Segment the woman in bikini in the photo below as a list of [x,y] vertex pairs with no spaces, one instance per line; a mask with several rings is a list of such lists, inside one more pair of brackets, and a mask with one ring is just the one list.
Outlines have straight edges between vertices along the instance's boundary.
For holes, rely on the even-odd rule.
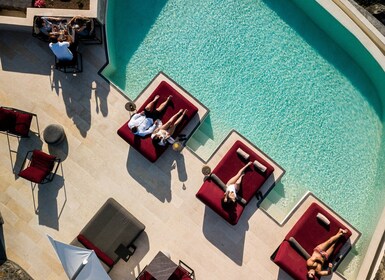
[[[314,248],[312,256],[307,260],[307,268],[308,272],[307,273],[308,279],[314,279],[316,275],[319,276],[325,276],[331,274],[332,264],[328,262],[328,257],[332,254],[335,245],[339,238],[348,232],[347,229],[339,229],[339,231],[325,242],[320,244]],[[327,270],[323,270],[326,261],[328,264]]]
[[175,131],[176,128],[182,121],[187,112],[187,109],[183,110],[181,109],[164,124],[154,130],[151,136],[151,139],[152,137],[154,143],[160,145],[160,146],[164,146],[168,143],[172,144],[175,140],[171,137]]
[[225,203],[235,203],[237,198],[237,194],[240,189],[240,185],[243,177],[245,175],[245,171],[252,163],[250,162],[240,169],[234,177],[230,178],[226,185],[226,191],[224,192],[223,201]]

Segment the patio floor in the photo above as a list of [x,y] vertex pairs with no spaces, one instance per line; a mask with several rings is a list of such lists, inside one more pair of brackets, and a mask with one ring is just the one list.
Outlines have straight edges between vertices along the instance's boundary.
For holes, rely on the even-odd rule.
[[[61,169],[53,182],[36,188],[34,192],[40,213],[35,214],[30,183],[13,175],[6,135],[0,135],[0,210],[5,221],[4,230],[8,258],[19,264],[35,279],[67,279],[65,274],[45,234],[63,242],[71,242],[108,197],[113,197],[146,225],[146,229],[137,242],[137,251],[127,264],[122,260],[109,272],[112,279],[135,279],[139,272],[161,250],[169,253],[175,262],[181,259],[194,269],[197,279],[290,279],[269,258],[295,221],[291,219],[285,226],[280,227],[262,211],[258,209],[256,201],[251,201],[237,225],[231,226],[195,198],[195,194],[201,185],[203,178],[201,171],[203,163],[186,148],[179,154],[169,148],[154,165],[146,160],[117,135],[116,130],[130,117],[125,108],[126,98],[96,73],[105,62],[104,46],[81,46],[85,71],[75,77],[52,69],[54,58],[47,44],[32,37],[30,32],[0,30],[0,104],[37,113],[41,133],[48,124],[56,123],[64,126],[67,138],[61,150],[53,150],[37,137],[21,140],[19,144],[15,138],[11,138],[11,148],[18,150],[18,154],[12,153],[16,173],[26,152],[37,147],[47,152],[58,153],[64,158]],[[335,273],[331,279],[341,279]]]

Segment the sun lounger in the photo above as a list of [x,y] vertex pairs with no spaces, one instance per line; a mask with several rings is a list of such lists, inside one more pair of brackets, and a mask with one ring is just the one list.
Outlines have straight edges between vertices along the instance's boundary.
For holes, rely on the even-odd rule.
[[118,260],[122,258],[126,261],[135,251],[136,247],[133,243],[145,229],[145,226],[113,198],[109,198],[105,203],[89,222],[81,231],[75,240],[70,244],[89,249],[94,250],[106,270],[109,271]]
[[[310,206],[285,237],[285,238],[273,255],[272,260],[283,270],[296,280],[307,280],[306,254],[311,255],[315,247],[329,238],[338,232],[339,228],[346,228],[348,227],[340,222],[317,203],[312,203]],[[341,249],[352,234],[350,230],[336,244],[333,254],[329,257],[329,261],[335,264],[340,262],[343,256],[341,254]]]
[[251,149],[240,141],[236,141],[234,144],[214,169],[212,173],[216,175],[221,181],[225,183],[238,172],[238,170],[248,162],[253,162],[256,160],[264,166],[266,167],[265,173],[258,169],[252,164],[250,167],[251,170],[246,173],[242,180],[241,189],[237,195],[245,200],[237,202],[234,209],[230,210],[225,210],[222,206],[221,202],[224,194],[224,191],[217,182],[215,175],[213,178],[209,177],[207,179],[203,184],[196,195],[200,200],[232,225],[236,225],[243,212],[244,208],[257,193],[267,179],[273,173],[274,168]]
[[[187,113],[183,121],[178,125],[173,137],[177,136],[183,130],[198,111],[197,107],[190,102],[169,84],[165,81],[162,81],[145,102],[136,112],[142,112],[148,103],[152,101],[156,95],[161,96],[157,102],[158,105],[165,101],[169,95],[173,96],[170,103],[167,106],[161,117],[163,123],[167,122],[170,118],[181,109],[188,109]],[[158,145],[154,145],[150,136],[143,137],[135,136],[128,127],[128,121],[123,124],[123,125],[117,132],[119,136],[123,138],[128,143],[151,162],[155,162],[164,152],[168,148]]]

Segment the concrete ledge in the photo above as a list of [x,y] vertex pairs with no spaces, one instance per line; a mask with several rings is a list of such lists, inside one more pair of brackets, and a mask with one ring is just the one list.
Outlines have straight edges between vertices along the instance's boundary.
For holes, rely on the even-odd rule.
[[0,16],[0,26],[8,27],[6,26],[11,25],[20,26],[28,26],[32,27],[33,21],[34,16],[38,15],[41,16],[55,16],[72,17],[78,15],[95,18],[99,18],[99,5],[103,4],[103,1],[95,0],[90,0],[90,10],[59,9],[39,8],[27,8],[27,13],[25,18],[17,17],[4,16]]

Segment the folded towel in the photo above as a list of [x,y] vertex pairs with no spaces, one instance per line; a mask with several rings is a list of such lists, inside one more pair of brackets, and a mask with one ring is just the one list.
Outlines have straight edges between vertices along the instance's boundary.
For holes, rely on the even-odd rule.
[[330,223],[329,219],[324,216],[323,214],[319,213],[318,212],[317,216],[316,216],[318,220],[326,226],[329,226],[330,224]]
[[289,242],[296,251],[301,254],[302,257],[307,260],[308,258],[309,260],[310,256],[308,252],[296,241],[294,237],[290,237],[289,240]]
[[265,172],[267,169],[268,168],[261,163],[256,160],[253,162],[255,168],[256,168],[262,172]]
[[238,155],[246,160],[246,161],[249,160],[250,155],[248,154],[240,148],[238,148],[236,152],[237,152]]

